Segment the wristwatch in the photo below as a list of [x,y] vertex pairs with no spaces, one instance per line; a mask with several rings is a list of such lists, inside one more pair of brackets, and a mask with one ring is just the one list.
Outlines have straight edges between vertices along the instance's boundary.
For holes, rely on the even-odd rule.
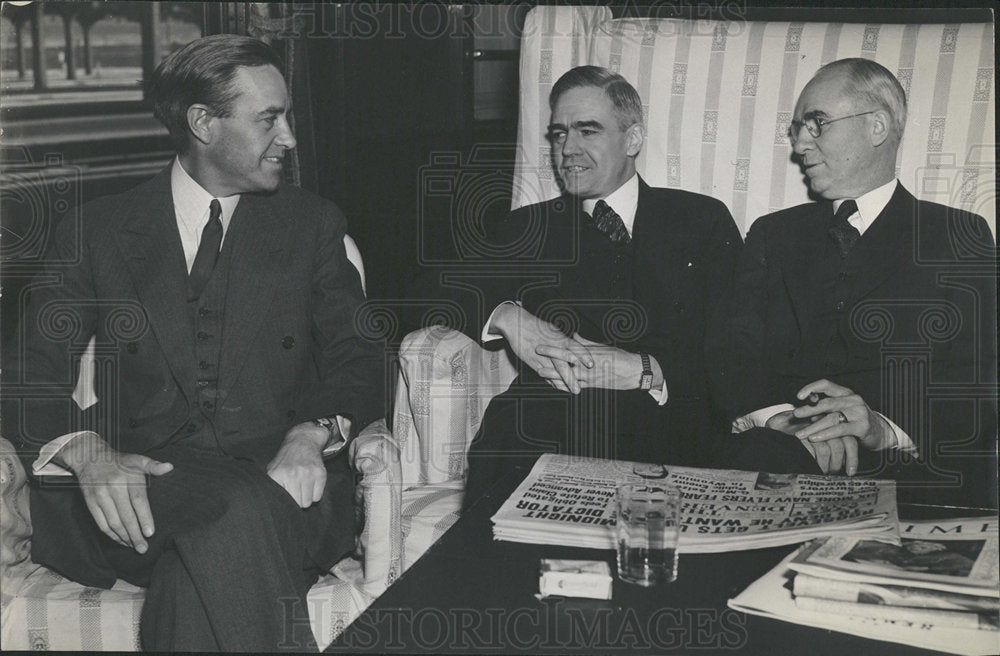
[[652,388],[653,374],[651,366],[650,356],[646,353],[640,351],[639,355],[641,359],[642,369],[639,384],[639,389],[648,391]]

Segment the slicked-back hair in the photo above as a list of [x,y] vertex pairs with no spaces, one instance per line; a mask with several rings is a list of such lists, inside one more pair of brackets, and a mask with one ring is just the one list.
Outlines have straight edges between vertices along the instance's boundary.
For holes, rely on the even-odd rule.
[[204,104],[217,117],[231,116],[232,105],[238,94],[232,86],[239,67],[257,67],[271,65],[281,71],[283,63],[277,53],[268,45],[251,37],[228,34],[221,34],[204,37],[191,42],[165,58],[156,69],[148,82],[147,93],[152,102],[154,116],[167,127],[178,153],[187,152],[190,134],[186,112],[192,104]]
[[816,75],[839,74],[846,74],[846,92],[857,102],[859,107],[876,106],[887,111],[890,115],[897,139],[902,139],[907,113],[907,102],[905,93],[897,78],[885,67],[871,60],[863,58],[847,58],[831,62],[820,68]]
[[563,94],[572,89],[590,87],[602,89],[612,104],[621,130],[625,130],[635,124],[641,124],[643,120],[641,99],[635,88],[622,76],[602,67],[587,65],[573,68],[561,76],[552,87],[549,97],[550,111],[554,111],[556,103]]

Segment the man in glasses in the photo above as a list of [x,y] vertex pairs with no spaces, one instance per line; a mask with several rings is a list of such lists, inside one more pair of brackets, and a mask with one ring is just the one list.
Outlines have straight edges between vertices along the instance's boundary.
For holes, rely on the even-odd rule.
[[[906,97],[897,79],[881,65],[867,59],[843,59],[823,66],[800,93],[788,137],[816,201],[759,218],[751,228],[739,263],[726,319],[718,327],[714,388],[734,419],[734,433],[765,426],[797,437],[783,442],[790,468],[801,469],[803,448],[822,472],[896,478],[902,498],[996,504],[996,304],[994,240],[983,217],[917,199],[896,179],[895,164],[906,117]],[[762,432],[756,431],[732,438],[746,440],[732,464],[755,468],[754,441]]]

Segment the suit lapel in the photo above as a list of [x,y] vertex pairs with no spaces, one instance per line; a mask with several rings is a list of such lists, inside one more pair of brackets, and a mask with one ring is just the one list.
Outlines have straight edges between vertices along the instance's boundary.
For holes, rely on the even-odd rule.
[[832,219],[832,208],[830,202],[819,202],[806,207],[803,215],[793,225],[794,234],[788,235],[780,243],[783,252],[776,256],[776,261],[785,263],[782,270],[782,279],[800,330],[805,330],[806,324],[814,314],[814,309],[818,302],[817,291],[821,286],[818,280],[817,260],[829,254],[832,258],[834,250],[834,243],[828,232]]
[[915,205],[917,200],[898,183],[891,200],[857,243],[851,257],[859,258],[858,272],[852,294],[852,299],[857,300],[865,296],[878,287],[901,266],[915,257],[913,222],[916,216]]
[[255,194],[245,194],[240,200],[231,222],[229,238],[233,238],[225,306],[225,324],[220,357],[219,390],[231,390],[248,356],[249,350],[256,334],[264,323],[261,319],[266,313],[278,289],[276,272],[281,270],[280,256],[292,231],[282,224],[289,219],[279,208],[272,207],[268,197]]
[[187,287],[187,274],[184,255],[176,223],[170,186],[170,166],[145,185],[138,188],[133,196],[137,201],[129,208],[116,237],[137,292],[172,373],[183,389],[187,390],[187,383],[194,380],[194,346],[191,319],[186,307]]

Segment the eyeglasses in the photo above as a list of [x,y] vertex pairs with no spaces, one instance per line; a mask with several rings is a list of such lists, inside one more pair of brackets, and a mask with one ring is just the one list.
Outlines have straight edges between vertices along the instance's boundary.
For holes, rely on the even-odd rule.
[[847,119],[874,113],[879,110],[868,111],[831,119],[818,117],[813,113],[807,113],[802,121],[792,120],[789,125],[788,134],[790,141],[794,144],[797,140],[802,127],[805,127],[809,134],[815,139],[821,136],[825,127],[830,124]]

